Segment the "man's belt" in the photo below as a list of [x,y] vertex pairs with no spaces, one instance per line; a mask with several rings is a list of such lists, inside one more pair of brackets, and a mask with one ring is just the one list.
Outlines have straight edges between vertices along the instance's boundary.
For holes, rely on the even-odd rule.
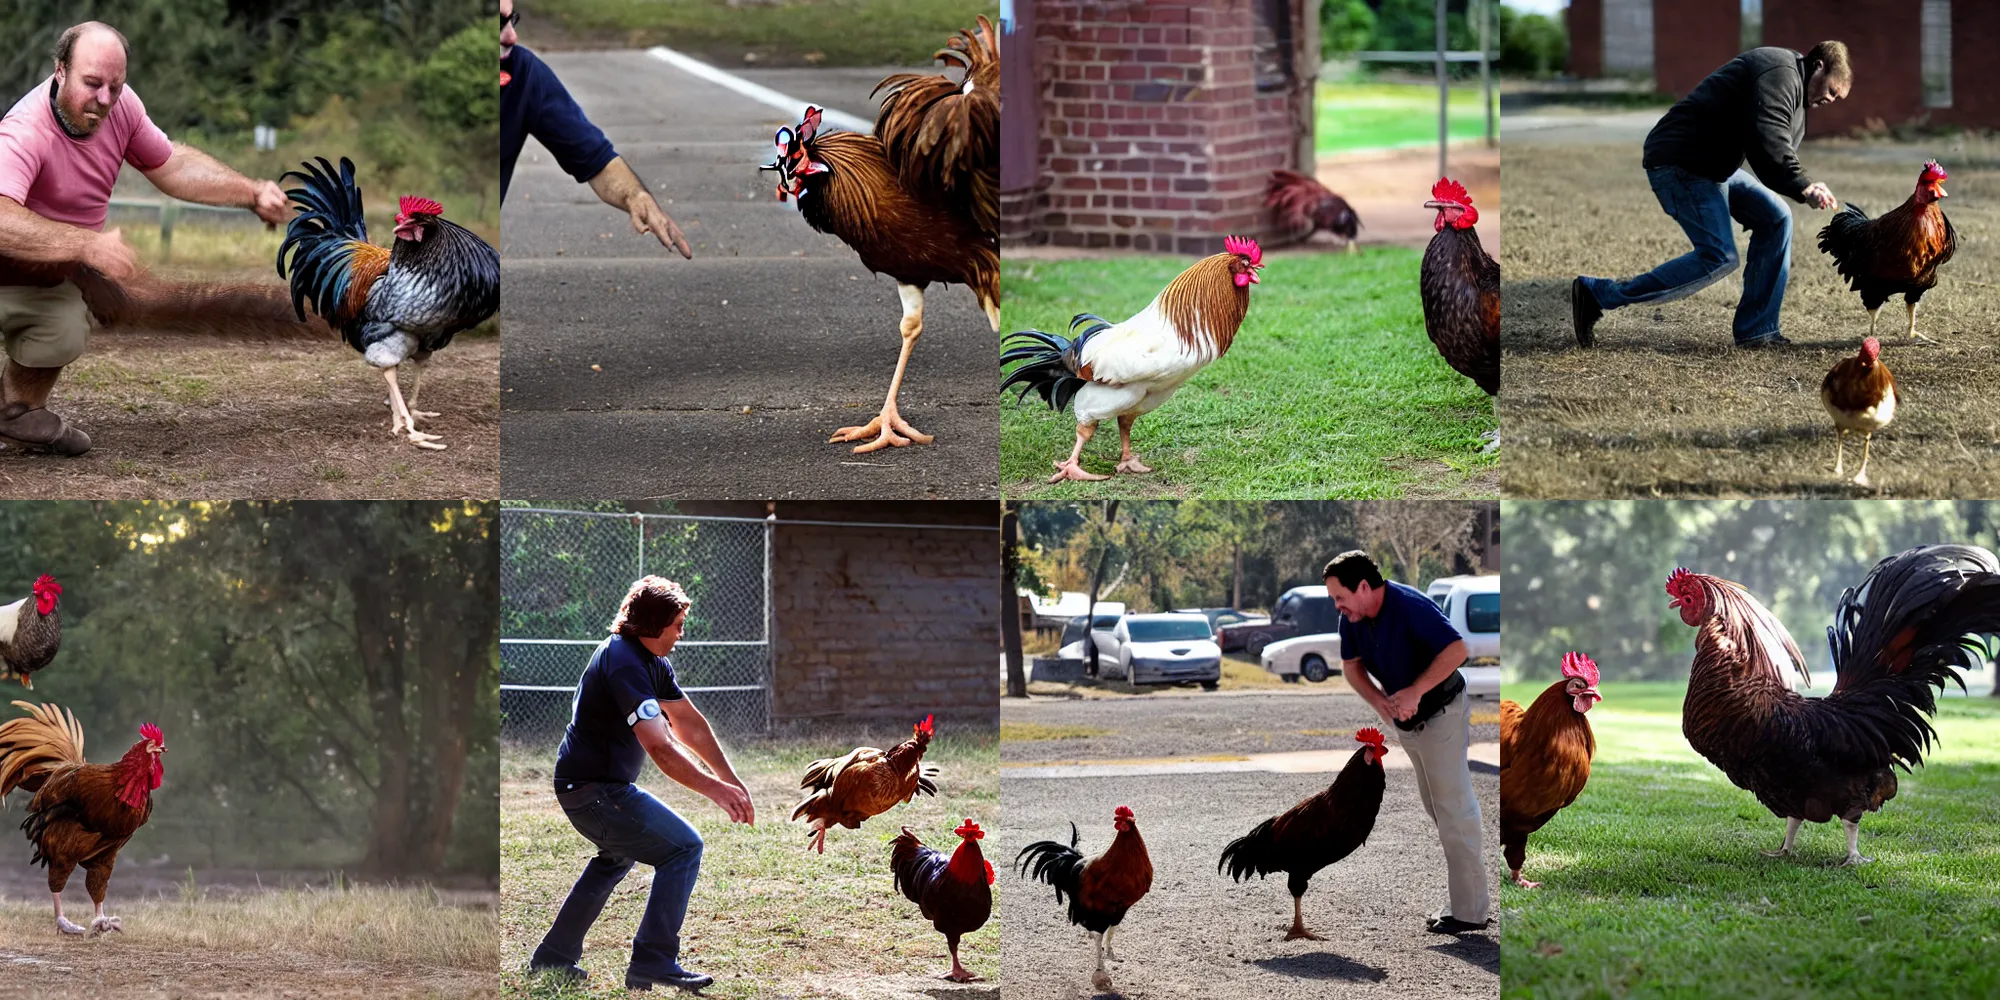
[[1447,680],[1437,685],[1421,697],[1416,712],[1407,720],[1398,720],[1394,722],[1398,728],[1406,732],[1418,730],[1427,722],[1444,711],[1451,701],[1464,691],[1465,683],[1461,671],[1455,670]]

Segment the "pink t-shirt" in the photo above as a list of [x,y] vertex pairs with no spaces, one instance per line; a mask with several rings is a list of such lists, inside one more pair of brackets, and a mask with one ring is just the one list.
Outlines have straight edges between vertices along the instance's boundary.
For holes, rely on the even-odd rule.
[[107,218],[109,197],[124,161],[143,171],[163,166],[173,153],[170,140],[149,118],[138,95],[128,87],[98,130],[86,140],[73,139],[62,128],[49,101],[53,75],[20,99],[0,122],[0,194],[51,220],[100,231]]

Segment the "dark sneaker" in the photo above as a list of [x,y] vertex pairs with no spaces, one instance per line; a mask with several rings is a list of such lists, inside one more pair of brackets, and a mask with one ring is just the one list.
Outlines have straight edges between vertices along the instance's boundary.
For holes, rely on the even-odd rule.
[[1782,348],[1794,346],[1794,343],[1780,333],[1773,333],[1768,335],[1745,341],[1738,341],[1736,346],[1743,349],[1756,350],[1771,348]]
[[1454,935],[1486,929],[1490,924],[1490,920],[1478,923],[1465,922],[1449,916],[1427,920],[1426,929],[1433,933]]
[[1580,276],[1573,280],[1571,291],[1573,322],[1576,339],[1579,346],[1585,348],[1595,346],[1594,326],[1604,313]]
[[540,965],[530,964],[528,968],[529,974],[569,985],[584,985],[590,980],[588,972],[573,964],[552,964]]
[[49,451],[68,456],[79,456],[90,450],[92,441],[85,432],[68,424],[62,417],[45,408],[37,407],[32,408],[17,404],[0,413],[0,439],[24,448]]
[[698,991],[712,984],[714,980],[711,976],[683,970],[666,974],[644,973],[628,970],[624,986],[629,990],[644,991],[655,985],[676,987],[688,991]]

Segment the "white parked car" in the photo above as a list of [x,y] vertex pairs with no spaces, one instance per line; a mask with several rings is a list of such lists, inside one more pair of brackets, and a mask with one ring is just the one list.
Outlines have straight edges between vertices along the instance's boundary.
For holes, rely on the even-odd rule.
[[1501,648],[1500,634],[1501,620],[1500,575],[1460,578],[1452,584],[1440,603],[1440,608],[1465,640],[1470,659],[1499,658]]
[[1267,672],[1278,674],[1287,681],[1294,682],[1301,678],[1317,683],[1342,673],[1342,661],[1338,632],[1302,636],[1272,642],[1264,647],[1259,661]]
[[1207,616],[1199,614],[1168,613],[1123,616],[1115,626],[1116,660],[1104,659],[1101,672],[1128,680],[1131,684],[1198,683],[1212,691],[1219,685],[1221,653]]

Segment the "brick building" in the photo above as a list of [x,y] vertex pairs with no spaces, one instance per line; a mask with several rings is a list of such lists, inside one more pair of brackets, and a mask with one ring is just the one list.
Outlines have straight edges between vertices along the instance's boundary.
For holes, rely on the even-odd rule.
[[[2000,128],[2000,90],[1981,78],[1984,52],[2000,40],[2000,2],[1975,0],[1762,0],[1762,23],[1744,24],[1741,0],[1573,0],[1567,14],[1570,37],[1570,73],[1585,78],[1626,74],[1651,75],[1658,90],[1680,96],[1747,45],[1779,45],[1803,51],[1822,39],[1839,39],[1848,44],[1857,79],[1849,99],[1809,115],[1810,135],[1839,134],[1871,122],[1894,124],[1926,117],[1933,123],[1985,128]],[[1629,54],[1650,49],[1645,66]]]
[[1272,222],[1261,201],[1268,172],[1277,167],[1311,169],[1313,158],[1313,87],[1318,65],[1318,0],[1017,0],[1003,68],[1009,98],[1002,131],[1002,241],[1199,254],[1219,251],[1225,234],[1265,235]]

